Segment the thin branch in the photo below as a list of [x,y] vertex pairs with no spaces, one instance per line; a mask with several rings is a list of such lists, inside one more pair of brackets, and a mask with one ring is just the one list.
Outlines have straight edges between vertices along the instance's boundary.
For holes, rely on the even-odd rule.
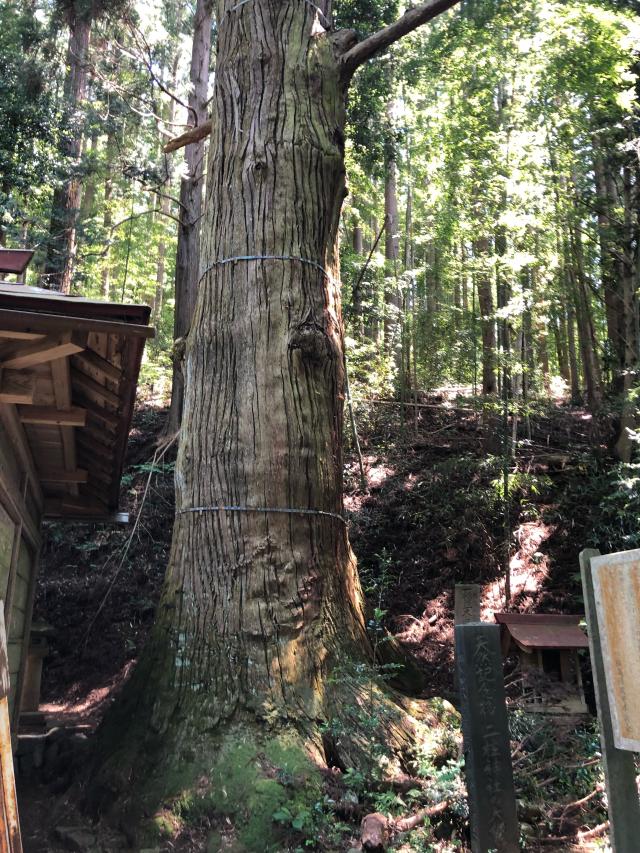
[[341,59],[342,76],[347,79],[353,74],[358,67],[374,55],[392,44],[415,29],[456,5],[460,0],[426,0],[426,2],[407,10],[403,16],[395,22],[363,40],[347,51]]
[[151,79],[159,87],[161,91],[188,112],[193,114],[196,122],[198,119],[196,111],[187,103],[181,99],[167,87],[153,69],[153,58],[152,51],[143,33],[136,25],[129,21],[129,28],[138,47],[142,44],[146,57],[139,57],[145,66]]

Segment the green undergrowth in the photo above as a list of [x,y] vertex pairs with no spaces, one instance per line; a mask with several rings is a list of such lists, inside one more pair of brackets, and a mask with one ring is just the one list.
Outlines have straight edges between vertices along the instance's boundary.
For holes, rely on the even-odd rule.
[[559,514],[571,517],[575,515],[575,507],[580,507],[580,517],[576,519],[584,530],[584,547],[595,547],[607,553],[640,547],[640,528],[637,521],[640,516],[640,464],[611,463],[609,459],[603,460],[585,456],[578,463],[575,474],[568,483],[559,507]]
[[[604,781],[597,721],[589,719],[579,722],[574,720],[516,711],[509,714],[512,742],[514,775],[520,823],[526,849],[530,849],[534,842],[542,838],[571,836],[582,828],[601,825],[607,818],[604,794]],[[594,842],[606,845],[606,837]]]

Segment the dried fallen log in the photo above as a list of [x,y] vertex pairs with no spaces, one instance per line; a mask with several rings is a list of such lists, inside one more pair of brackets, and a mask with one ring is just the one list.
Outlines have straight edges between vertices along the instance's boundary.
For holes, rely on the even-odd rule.
[[428,817],[432,817],[445,811],[449,806],[449,801],[443,801],[437,804],[421,809],[414,814],[403,818],[389,818],[378,812],[367,815],[363,818],[361,825],[361,837],[362,849],[371,853],[382,853],[386,850],[392,833],[407,832],[417,827]]
[[600,836],[610,829],[610,823],[608,820],[589,830],[581,831],[577,832],[575,836],[568,835],[560,836],[550,836],[540,839],[538,843],[545,844],[554,844],[572,842],[580,843]]

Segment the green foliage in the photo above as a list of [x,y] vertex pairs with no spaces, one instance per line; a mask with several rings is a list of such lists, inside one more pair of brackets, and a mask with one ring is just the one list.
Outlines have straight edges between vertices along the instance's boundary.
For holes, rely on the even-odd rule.
[[640,547],[640,529],[638,522],[640,515],[640,465],[619,463],[612,465],[599,460],[585,459],[580,465],[579,476],[571,479],[563,496],[557,512],[552,514],[551,518],[574,518],[576,507],[580,507],[579,517],[575,520],[584,531],[584,546],[598,548],[604,553],[608,553]]

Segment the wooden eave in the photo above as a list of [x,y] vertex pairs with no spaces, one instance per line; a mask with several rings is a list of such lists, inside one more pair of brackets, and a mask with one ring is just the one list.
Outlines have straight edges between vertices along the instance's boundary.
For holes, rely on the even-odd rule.
[[0,248],[0,273],[22,274],[30,262],[34,254],[34,250],[22,249],[12,249]]
[[149,323],[150,309],[146,306],[122,305],[64,296],[45,290],[0,282],[0,416],[3,424],[12,426],[12,441],[22,443],[21,453],[29,455],[29,464],[24,464],[34,498],[44,518],[95,521],[101,520],[122,521],[118,508],[121,477],[145,340],[155,334]]

